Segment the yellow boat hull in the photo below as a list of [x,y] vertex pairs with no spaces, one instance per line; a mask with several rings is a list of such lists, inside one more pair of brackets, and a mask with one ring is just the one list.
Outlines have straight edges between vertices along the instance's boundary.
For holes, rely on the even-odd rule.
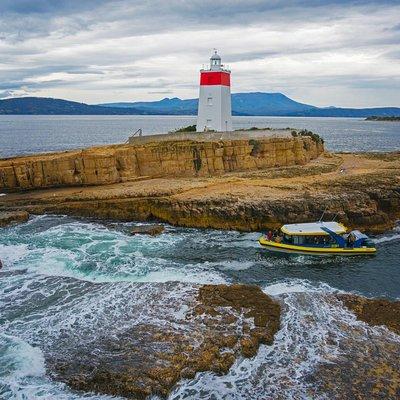
[[272,241],[268,241],[265,237],[261,237],[259,240],[260,245],[267,249],[271,251],[290,254],[320,255],[341,255],[339,256],[348,255],[372,255],[376,253],[376,248],[369,247],[351,248],[347,248],[333,247],[329,248],[298,246],[300,245],[292,245],[283,243],[279,243]]

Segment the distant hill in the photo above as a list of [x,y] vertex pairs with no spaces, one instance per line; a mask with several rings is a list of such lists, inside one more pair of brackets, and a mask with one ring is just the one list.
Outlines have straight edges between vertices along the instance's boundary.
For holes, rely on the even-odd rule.
[[[23,97],[0,100],[0,114],[33,114],[56,115],[197,115],[198,99],[165,98],[159,101],[141,102],[126,102],[91,105],[59,99],[32,97]],[[350,108],[338,108],[334,107],[320,108],[310,105],[297,102],[280,93],[271,93],[254,92],[250,93],[238,93],[232,94],[232,114],[246,116],[294,116],[317,117],[358,117],[364,118],[370,116],[400,116],[400,108],[391,107],[358,109]]]
[[131,108],[131,107],[143,110],[152,110],[162,114],[187,115],[196,115],[198,106],[198,99],[191,99],[183,100],[176,97],[174,98],[165,98],[161,100],[157,101],[145,102],[133,102],[131,103],[127,102],[99,104],[100,106],[109,107]]
[[15,98],[0,100],[0,114],[21,114],[62,115],[121,115],[144,114],[152,113],[149,111],[147,112],[139,110],[135,108],[126,108],[104,107],[95,105],[91,105],[59,99],[35,97],[23,97],[21,98]]
[[[400,108],[390,107],[357,109],[353,108],[342,108],[332,107],[322,108],[294,101],[283,94],[277,93],[249,92],[251,93],[236,93],[232,94],[232,115],[265,116],[294,116],[317,117],[365,117],[373,115],[380,116],[400,116]],[[158,101],[142,102],[108,103],[99,105],[106,107],[121,107],[128,108],[133,107],[143,111],[151,111],[163,114],[186,115],[197,115],[198,99],[190,99],[184,100],[176,98],[165,98]]]
[[394,117],[400,116],[400,108],[393,107],[371,108],[364,108],[360,109],[350,108],[342,108],[331,107],[327,108],[316,108],[311,110],[307,110],[303,112],[292,113],[290,116],[320,117],[350,117],[365,118],[371,116],[383,117],[396,116]]
[[[288,115],[288,113],[304,112],[317,107],[297,102],[280,93],[270,93],[254,92],[252,93],[238,93],[232,94],[232,114],[235,115]],[[180,115],[197,115],[198,99],[191,99],[183,100],[176,97],[174,98],[165,98],[159,101],[146,102],[118,103],[112,103],[100,104],[101,106],[110,107],[122,107],[127,108],[132,107],[143,110],[152,110],[160,113]]]

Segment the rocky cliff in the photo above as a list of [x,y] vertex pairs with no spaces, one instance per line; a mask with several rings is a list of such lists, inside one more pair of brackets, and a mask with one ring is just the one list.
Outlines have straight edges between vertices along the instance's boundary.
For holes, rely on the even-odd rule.
[[282,166],[305,164],[323,152],[323,144],[310,137],[271,137],[269,138],[233,140],[213,140],[201,142],[188,140],[153,142],[137,145],[117,145],[93,148],[83,150],[6,159],[0,161],[0,189],[10,190],[89,185],[103,185],[124,182],[142,178],[192,176],[214,176],[229,172],[254,170]]

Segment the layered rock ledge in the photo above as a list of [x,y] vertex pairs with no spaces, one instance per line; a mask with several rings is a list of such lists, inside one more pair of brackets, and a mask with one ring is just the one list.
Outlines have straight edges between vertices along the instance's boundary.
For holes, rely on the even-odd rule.
[[0,160],[0,189],[10,190],[109,184],[125,182],[143,178],[193,176],[199,177],[208,176],[216,176],[229,172],[263,169],[276,166],[303,165],[323,152],[323,143],[310,136],[290,137],[261,136],[256,138],[248,138],[248,134],[236,134],[236,139],[232,140],[219,138],[215,135],[204,141],[192,140],[167,140],[169,135],[162,135],[167,139],[156,141],[146,138],[134,145],[118,145],[90,148],[83,150],[13,158]]

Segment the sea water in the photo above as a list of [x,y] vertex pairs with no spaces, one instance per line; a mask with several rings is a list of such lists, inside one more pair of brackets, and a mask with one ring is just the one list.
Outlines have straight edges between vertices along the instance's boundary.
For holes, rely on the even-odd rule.
[[[144,135],[166,132],[196,123],[196,117],[190,116],[76,116],[20,115],[0,115],[0,158],[26,154],[84,148],[90,146],[125,142],[138,128],[142,129]],[[256,127],[287,128],[307,129],[319,134],[324,138],[327,149],[333,151],[391,151],[400,150],[400,122],[366,121],[361,118],[279,117],[233,117],[233,129]]]
[[[382,327],[370,327],[359,321],[338,302],[326,296],[333,293],[350,292],[368,296],[396,299],[400,298],[400,271],[398,265],[400,250],[400,228],[374,238],[379,253],[373,257],[336,257],[278,256],[266,252],[257,245],[257,234],[167,227],[166,232],[156,237],[129,235],[130,223],[103,222],[60,216],[32,216],[27,223],[2,229],[0,239],[0,257],[4,265],[0,273],[0,399],[111,399],[111,397],[73,391],[63,384],[52,380],[46,373],[45,356],[54,357],[72,350],[75,342],[89,346],[105,334],[111,336],[128,329],[139,320],[162,326],[167,312],[185,315],[185,297],[193,288],[205,283],[250,283],[258,285],[283,304],[281,326],[272,346],[261,346],[257,355],[251,359],[238,358],[226,376],[219,376],[212,373],[199,373],[194,380],[182,380],[170,395],[170,399],[253,399],[280,398],[285,399],[326,398],[313,392],[313,372],[318,366],[350,363],[371,344],[371,363],[385,356],[381,349],[374,357],[373,351],[388,342],[400,345],[398,337]],[[179,310],[171,309],[171,304],[179,305]]]

